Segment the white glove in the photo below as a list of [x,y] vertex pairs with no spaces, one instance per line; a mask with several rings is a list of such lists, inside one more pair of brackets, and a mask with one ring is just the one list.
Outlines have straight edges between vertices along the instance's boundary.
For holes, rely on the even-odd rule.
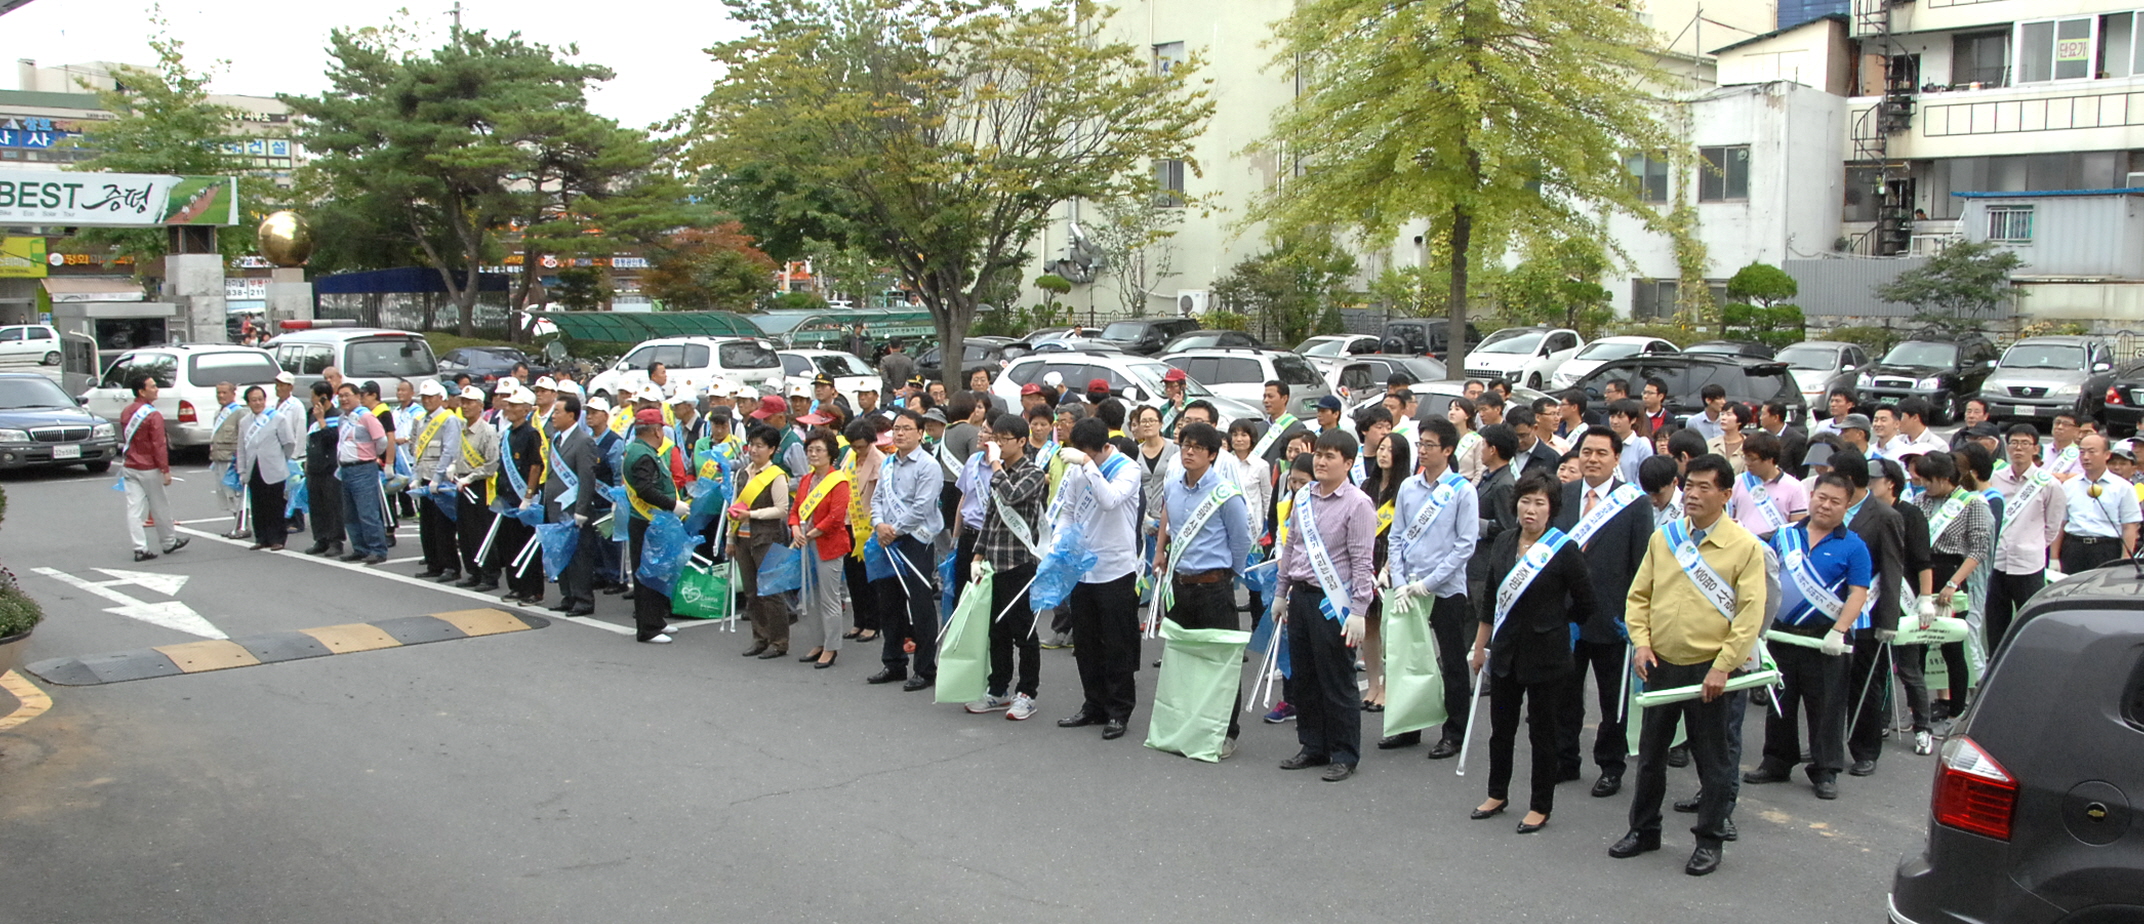
[[466,488],[472,484],[475,477],[473,474],[456,479],[456,483],[461,487]]
[[689,514],[690,506],[686,502],[680,501],[673,506],[673,512],[682,519]]
[[984,568],[984,562],[979,556],[971,561],[971,565],[969,571],[969,578],[971,582],[979,582],[983,576]]
[[1937,604],[1934,595],[1926,595],[1919,598],[1917,609],[1920,628],[1927,629],[1931,627],[1933,621],[1937,616]]
[[1895,629],[1880,629],[1876,631],[1876,637],[1880,643],[1890,644],[1894,641],[1897,633]]
[[1067,447],[1060,450],[1059,455],[1069,465],[1083,465],[1089,461],[1089,457],[1083,452],[1073,448]]
[[590,518],[584,514],[575,514],[573,518],[574,522],[577,527],[585,527],[590,523]]
[[1838,656],[1846,654],[1849,648],[1844,632],[1835,628],[1826,635],[1821,649],[1822,653],[1828,656]]
[[1376,578],[1376,586],[1381,589],[1389,589],[1393,587],[1389,568],[1378,571]]
[[1343,637],[1346,644],[1350,647],[1358,647],[1366,632],[1366,619],[1360,615],[1350,615],[1345,621],[1343,627]]

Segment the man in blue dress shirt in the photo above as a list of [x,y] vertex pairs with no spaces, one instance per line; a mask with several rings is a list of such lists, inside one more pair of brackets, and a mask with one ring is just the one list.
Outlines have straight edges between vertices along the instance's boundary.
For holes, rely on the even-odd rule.
[[[1213,466],[1223,447],[1221,434],[1210,423],[1195,421],[1182,425],[1178,438],[1183,479],[1168,479],[1163,488],[1169,526],[1157,543],[1156,572],[1170,575],[1173,598],[1167,617],[1186,629],[1240,629],[1233,593],[1235,573],[1247,559],[1251,545],[1247,504],[1240,489]],[[1239,711],[1231,707],[1227,734],[1220,753],[1223,760],[1234,755],[1240,730]],[[1235,701],[1242,700],[1239,676]]]
[[[894,589],[894,599],[881,609],[884,669],[866,680],[876,685],[905,679],[904,691],[919,691],[934,683],[938,622],[935,560],[931,545],[944,523],[938,503],[944,480],[943,472],[934,456],[922,448],[922,416],[911,410],[900,410],[890,430],[895,449],[886,462],[871,503],[871,520],[880,546],[891,553],[897,578],[883,585]],[[914,641],[914,676],[910,676],[904,641]]]
[[[1397,595],[1432,596],[1431,627],[1438,643],[1438,658],[1447,704],[1453,704],[1431,758],[1457,752],[1470,711],[1455,705],[1468,702],[1467,640],[1462,634],[1475,620],[1467,598],[1468,564],[1476,548],[1480,521],[1479,494],[1450,464],[1459,439],[1455,425],[1440,417],[1421,422],[1418,443],[1422,469],[1401,484],[1388,537],[1387,575]],[[1420,730],[1385,737],[1378,742],[1379,749],[1394,749],[1420,743]]]

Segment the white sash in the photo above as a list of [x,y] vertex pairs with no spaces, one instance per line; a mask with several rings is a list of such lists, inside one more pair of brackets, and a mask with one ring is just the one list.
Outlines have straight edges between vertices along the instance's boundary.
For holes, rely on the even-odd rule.
[[[1093,484],[1085,484],[1079,498],[1070,511],[1071,522],[1085,523],[1095,510],[1099,499]],[[1122,453],[1111,455],[1107,461],[1097,466],[1101,478],[1105,481],[1131,463]],[[1058,510],[1065,504],[1070,493],[1060,489],[1057,501],[1045,518],[1054,522],[1057,518]]]
[[1480,443],[1482,439],[1477,432],[1470,431],[1460,437],[1454,452],[1453,461],[1455,465],[1459,458],[1464,456],[1470,451],[1472,447]]
[[1343,623],[1349,614],[1350,596],[1316,526],[1310,503],[1314,483],[1299,490],[1293,502],[1294,512],[1299,521],[1298,529],[1302,532],[1310,563],[1324,593],[1324,603],[1321,608],[1327,617]]
[[1285,413],[1274,421],[1251,450],[1251,455],[1262,458],[1275,440],[1290,426],[1298,421],[1292,414]]
[[1768,491],[1762,480],[1752,473],[1744,472],[1740,477],[1743,488],[1769,527],[1769,532],[1774,534],[1790,525],[1788,520],[1769,496]]
[[1605,500],[1590,513],[1581,518],[1570,533],[1570,538],[1584,548],[1588,546],[1596,533],[1625,508],[1645,496],[1643,491],[1634,485],[1624,482],[1611,491]]
[[1560,549],[1572,541],[1571,537],[1552,527],[1523,554],[1498,588],[1494,606],[1491,639],[1493,643],[1516,601]]
[[145,403],[131,416],[125,425],[120,447],[120,456],[124,456],[130,448],[132,440],[140,429],[150,417],[161,414],[152,404]]
[[1351,468],[1351,481],[1359,486],[1367,480],[1367,472],[1366,461],[1363,456],[1358,455]]
[[1456,496],[1458,488],[1469,486],[1465,478],[1452,469],[1448,467],[1441,476],[1422,507],[1413,518],[1400,538],[1399,548],[1408,548],[1423,534],[1436,517]]
[[[1181,528],[1174,528],[1169,550],[1166,569],[1161,583],[1162,607],[1165,612],[1173,603],[1173,576],[1183,553],[1227,500],[1243,495],[1239,487],[1214,472],[1214,476],[1218,483],[1188,516]],[[1231,563],[1234,568],[1241,563]]]
[[1930,539],[1931,545],[1937,540],[1965,509],[1971,495],[1955,487],[1953,492],[1930,518]]
[[[1687,518],[1669,522],[1664,528],[1665,537],[1682,570],[1722,616],[1730,620],[1735,618],[1736,593],[1734,588],[1729,584],[1704,560],[1692,538],[1693,526]],[[1716,522],[1715,530],[1724,525]]]
[[994,491],[989,493],[989,504],[1006,524],[1013,536],[1030,555],[1039,559],[1041,555],[1037,550],[1038,543],[1034,529],[1024,516],[1004,502],[1001,496]]
[[2018,491],[2005,505],[2004,518],[2000,528],[2006,530],[2021,509],[2029,503],[2054,480],[2043,468],[2034,468]]
[[[1805,601],[1834,624],[1845,606],[1837,590],[1844,590],[1843,577],[1838,589],[1825,585],[1813,569],[1813,558],[1806,529],[1788,528],[1780,531],[1774,538],[1775,548],[1781,554],[1783,570],[1791,576],[1795,587]],[[1781,617],[1790,613],[1787,607],[1781,607]]]

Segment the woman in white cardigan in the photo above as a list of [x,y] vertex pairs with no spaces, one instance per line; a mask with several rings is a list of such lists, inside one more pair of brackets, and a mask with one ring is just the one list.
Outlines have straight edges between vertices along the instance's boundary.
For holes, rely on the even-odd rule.
[[296,428],[284,425],[276,418],[288,410],[267,407],[266,393],[261,386],[250,386],[244,393],[246,410],[239,426],[241,434],[236,459],[238,470],[247,487],[252,521],[253,549],[283,550],[288,531],[285,510],[285,486],[290,474],[290,461],[296,456],[297,448],[292,434]]

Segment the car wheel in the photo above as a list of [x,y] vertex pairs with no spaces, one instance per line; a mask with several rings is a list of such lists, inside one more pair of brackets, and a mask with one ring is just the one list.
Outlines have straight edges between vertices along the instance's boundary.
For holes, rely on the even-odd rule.
[[42,357],[41,362],[42,365],[50,366],[59,364],[61,359],[59,351],[49,351]]
[[1540,374],[1536,373],[1529,376],[1527,388],[1528,387],[1537,391],[1542,390],[1542,380]]
[[85,463],[85,469],[92,474],[102,474],[108,472],[112,464],[110,460],[103,460]]

